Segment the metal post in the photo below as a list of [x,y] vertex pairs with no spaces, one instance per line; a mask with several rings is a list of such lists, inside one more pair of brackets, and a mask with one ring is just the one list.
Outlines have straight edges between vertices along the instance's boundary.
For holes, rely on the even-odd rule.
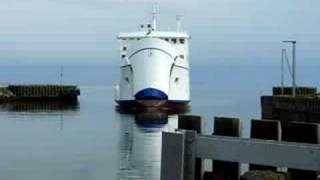
[[283,49],[282,48],[281,57],[281,95],[285,94],[284,93],[284,61],[285,51],[287,50]]
[[292,54],[293,61],[292,68],[292,74],[293,80],[292,78],[293,93],[294,98],[296,95],[296,41],[292,41],[293,45]]
[[283,41],[283,43],[292,43],[292,94],[294,98],[296,95],[296,41]]

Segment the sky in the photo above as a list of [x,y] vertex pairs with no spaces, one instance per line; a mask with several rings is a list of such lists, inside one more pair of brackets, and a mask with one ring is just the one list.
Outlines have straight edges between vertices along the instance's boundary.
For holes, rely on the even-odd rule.
[[[316,0],[200,0],[158,0],[158,18],[159,30],[175,29],[175,15],[182,15],[183,29],[192,36],[190,48],[192,64],[199,65],[215,64],[230,65],[279,65],[281,48],[286,48],[290,54],[290,46],[282,44],[281,40],[297,40],[297,56],[298,64],[312,65],[320,65],[320,26],[319,22],[320,12],[320,1]],[[5,65],[62,64],[117,64],[119,60],[119,46],[116,37],[119,32],[130,31],[135,31],[140,24],[149,23],[153,0],[20,0],[0,0],[0,64]]]

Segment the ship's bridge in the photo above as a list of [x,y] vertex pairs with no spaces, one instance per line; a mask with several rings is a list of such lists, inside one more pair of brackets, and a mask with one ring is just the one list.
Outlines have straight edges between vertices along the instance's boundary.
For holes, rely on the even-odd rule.
[[190,37],[187,33],[181,32],[157,31],[140,31],[138,32],[120,33],[118,37],[118,39],[123,40],[138,40],[142,38],[174,38],[189,39]]
[[176,52],[177,56],[179,57],[175,63],[177,65],[179,65],[188,68],[189,66],[189,52],[188,45],[190,37],[187,33],[181,32],[158,31],[157,31],[137,31],[139,32],[134,32],[120,33],[118,37],[117,38],[119,39],[120,43],[120,54],[122,62],[121,64],[122,66],[130,64],[128,55],[129,56],[128,52],[133,49],[136,49],[137,42],[138,42],[143,39],[148,38],[155,38],[160,39],[168,43],[169,46],[173,47]]

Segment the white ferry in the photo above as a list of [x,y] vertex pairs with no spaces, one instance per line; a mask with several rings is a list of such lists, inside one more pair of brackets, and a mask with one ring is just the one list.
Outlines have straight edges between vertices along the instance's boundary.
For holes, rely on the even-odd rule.
[[120,107],[159,107],[176,108],[187,107],[190,101],[189,64],[189,42],[190,36],[186,33],[181,31],[181,27],[180,18],[177,18],[177,31],[161,31],[157,29],[156,14],[155,8],[152,14],[152,24],[140,25],[140,30],[136,32],[121,33],[117,36],[120,43],[120,52],[121,66],[120,64],[121,76],[120,83],[115,88],[115,100]]

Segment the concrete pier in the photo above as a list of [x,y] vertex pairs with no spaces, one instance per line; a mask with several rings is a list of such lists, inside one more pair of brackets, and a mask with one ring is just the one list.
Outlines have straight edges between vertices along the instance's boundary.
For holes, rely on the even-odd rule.
[[[316,144],[320,144],[320,130],[319,126],[320,120],[320,97],[318,92],[317,94],[317,88],[313,87],[297,87],[296,92],[296,97],[292,96],[293,89],[290,87],[274,87],[272,96],[261,96],[262,119],[276,119],[281,122],[282,130],[282,141],[305,143]],[[319,173],[316,171],[310,171],[295,169],[288,169],[288,171],[291,175],[291,180],[305,179],[316,180]]]
[[[297,87],[296,89],[296,93],[294,93],[298,96],[315,95],[317,92],[317,88],[313,87]],[[293,93],[293,88],[291,87],[273,87],[273,95],[292,95]]]
[[[282,123],[286,123],[291,121],[300,122],[309,122],[320,123],[320,97],[313,88],[308,89],[306,88],[295,97],[291,96],[289,92],[283,95],[279,94],[279,88],[274,88],[274,94],[271,96],[261,96],[262,119],[277,119]],[[299,87],[296,89],[299,90]],[[286,90],[289,91],[291,90]]]

